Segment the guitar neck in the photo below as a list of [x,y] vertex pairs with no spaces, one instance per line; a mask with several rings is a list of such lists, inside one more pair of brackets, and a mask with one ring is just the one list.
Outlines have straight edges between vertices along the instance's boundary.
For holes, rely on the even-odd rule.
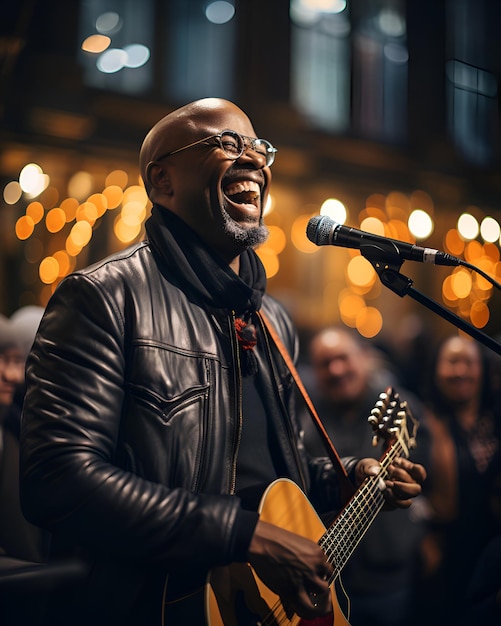
[[374,520],[383,507],[385,501],[383,493],[384,487],[384,481],[388,475],[388,466],[399,456],[405,452],[398,439],[387,451],[380,463],[382,468],[377,476],[368,477],[360,487],[337,518],[320,539],[319,544],[327,555],[327,559],[334,569],[333,581],[337,578]]

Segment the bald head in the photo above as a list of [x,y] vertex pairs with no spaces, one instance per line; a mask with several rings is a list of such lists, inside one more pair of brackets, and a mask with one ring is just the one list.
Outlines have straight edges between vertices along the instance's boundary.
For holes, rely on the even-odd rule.
[[244,119],[251,127],[251,122],[247,116],[240,108],[230,101],[218,98],[204,98],[188,104],[171,112],[154,125],[144,139],[140,152],[140,172],[149,196],[152,188],[149,178],[149,164],[170,152],[212,134],[216,134],[226,129],[221,127],[221,121],[224,117],[232,114]]
[[346,406],[356,402],[364,392],[368,383],[369,373],[372,367],[372,359],[370,350],[356,333],[342,327],[330,327],[319,332],[312,340],[310,344],[310,358],[315,374],[318,387],[324,397],[334,404]]

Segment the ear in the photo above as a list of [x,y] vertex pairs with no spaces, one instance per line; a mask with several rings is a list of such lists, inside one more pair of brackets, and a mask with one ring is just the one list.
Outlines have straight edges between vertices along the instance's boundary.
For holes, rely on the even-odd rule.
[[171,180],[166,167],[158,162],[152,161],[147,165],[146,172],[146,178],[151,187],[165,195],[172,195],[172,189]]

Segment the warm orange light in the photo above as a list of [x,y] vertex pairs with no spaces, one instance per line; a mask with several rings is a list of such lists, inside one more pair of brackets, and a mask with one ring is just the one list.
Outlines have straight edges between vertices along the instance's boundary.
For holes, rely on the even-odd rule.
[[486,326],[490,318],[490,314],[488,306],[483,302],[475,302],[471,308],[470,315],[470,319],[473,325],[478,328],[482,328]]
[[454,304],[457,302],[458,298],[456,294],[453,289],[452,280],[452,276],[447,276],[444,280],[442,286],[442,295],[446,304]]
[[366,307],[364,299],[361,296],[357,295],[350,290],[345,289],[340,294],[338,299],[340,315],[344,323],[351,327],[355,327],[357,315],[362,308]]
[[80,246],[76,244],[72,237],[70,232],[70,235],[66,238],[65,248],[67,252],[70,257],[75,257],[79,255],[81,251],[83,246]]
[[33,233],[35,225],[33,219],[29,216],[25,215],[20,217],[17,221],[15,227],[15,232],[17,237],[21,240],[25,240],[29,238]]
[[368,260],[359,255],[351,259],[348,264],[346,270],[347,276],[351,283],[359,287],[371,287],[374,283],[377,277],[374,269]]
[[83,202],[78,208],[76,212],[76,219],[78,223],[83,221],[88,222],[90,226],[94,225],[98,215],[98,211],[95,205],[91,202]]
[[390,238],[404,241],[409,242],[414,242],[415,238],[411,234],[407,225],[404,221],[395,219],[391,219],[385,226],[385,236]]
[[482,255],[483,257],[483,245],[479,241],[473,240],[466,244],[464,254],[466,260],[470,263],[475,264]]
[[75,245],[81,248],[87,245],[90,240],[92,236],[92,228],[90,224],[86,221],[78,221],[72,228],[69,236],[73,241]]
[[266,247],[262,247],[257,249],[256,251],[264,266],[266,272],[266,276],[270,278],[274,276],[278,273],[279,267],[279,262],[278,255],[270,248]]
[[114,170],[108,174],[105,180],[105,184],[108,188],[108,186],[117,186],[123,190],[127,186],[128,180],[128,175],[125,171],[121,170]]
[[129,243],[133,241],[140,234],[141,230],[141,224],[138,223],[134,225],[128,225],[119,217],[114,224],[114,231],[116,238],[123,243]]
[[35,224],[39,223],[43,218],[44,214],[44,208],[42,204],[38,201],[34,201],[29,204],[26,208],[26,215],[32,219]]
[[472,287],[472,280],[471,275],[469,271],[463,268],[459,268],[452,273],[451,278],[451,283],[452,289],[457,298],[466,298],[471,291]]
[[51,284],[58,278],[59,274],[59,265],[56,259],[52,256],[48,256],[41,261],[39,268],[39,275],[42,282],[46,284]]
[[127,225],[131,226],[135,226],[138,224],[142,224],[146,216],[146,209],[145,204],[136,200],[132,200],[125,203],[122,208],[121,213],[121,218]]
[[384,223],[387,219],[387,214],[380,208],[372,206],[368,206],[360,212],[358,218],[361,224],[365,219],[370,218],[374,218],[379,220]]
[[373,217],[368,217],[361,222],[360,229],[369,233],[378,235],[383,236],[385,231],[384,223],[380,219]]
[[66,222],[68,223],[74,220],[76,215],[76,212],[79,206],[79,202],[74,198],[67,198],[61,203],[60,207],[64,212],[66,216]]
[[356,321],[356,327],[361,335],[367,338],[371,338],[377,335],[381,331],[383,324],[382,316],[378,309],[371,307],[365,307],[359,311]]
[[291,242],[299,251],[309,254],[319,251],[319,247],[309,240],[306,235],[306,231],[308,223],[312,216],[311,214],[304,214],[297,217],[294,221],[291,228]]
[[496,244],[490,243],[485,243],[483,247],[484,251],[484,254],[493,261],[496,262],[500,260],[500,251]]
[[123,192],[121,187],[117,185],[108,185],[103,191],[103,195],[106,197],[108,209],[114,209],[118,207],[122,201],[123,196]]
[[88,198],[88,202],[93,204],[95,206],[97,213],[97,218],[102,217],[106,211],[108,207],[108,202],[106,196],[103,194],[97,193],[92,195]]
[[265,245],[268,249],[269,248],[274,251],[275,254],[280,254],[284,249],[286,245],[286,237],[285,233],[281,227],[270,225],[268,227],[269,233],[269,237]]
[[464,240],[460,237],[459,232],[455,229],[450,229],[446,234],[444,239],[445,251],[455,256],[459,256],[464,253],[465,244]]
[[111,39],[106,36],[98,34],[93,34],[85,39],[82,44],[81,49],[86,52],[97,54],[101,53],[109,47],[111,43]]
[[66,222],[66,214],[61,208],[57,207],[50,210],[47,214],[45,222],[47,230],[51,233],[55,233],[60,231],[65,226]]
[[58,277],[63,277],[70,273],[74,266],[74,258],[69,256],[67,252],[61,250],[53,253],[53,258],[57,261],[59,268]]

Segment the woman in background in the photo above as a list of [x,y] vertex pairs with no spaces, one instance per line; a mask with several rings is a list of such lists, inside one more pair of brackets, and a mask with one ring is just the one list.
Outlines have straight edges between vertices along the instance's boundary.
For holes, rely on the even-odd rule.
[[501,439],[499,416],[496,412],[488,362],[478,343],[461,336],[451,336],[439,345],[432,362],[427,403],[427,422],[432,437],[431,458],[426,489],[430,510],[432,529],[423,542],[423,601],[428,624],[463,623],[469,610],[467,594],[472,574],[480,554],[487,544],[500,530],[496,513],[496,494],[500,494],[496,482],[500,477]]

